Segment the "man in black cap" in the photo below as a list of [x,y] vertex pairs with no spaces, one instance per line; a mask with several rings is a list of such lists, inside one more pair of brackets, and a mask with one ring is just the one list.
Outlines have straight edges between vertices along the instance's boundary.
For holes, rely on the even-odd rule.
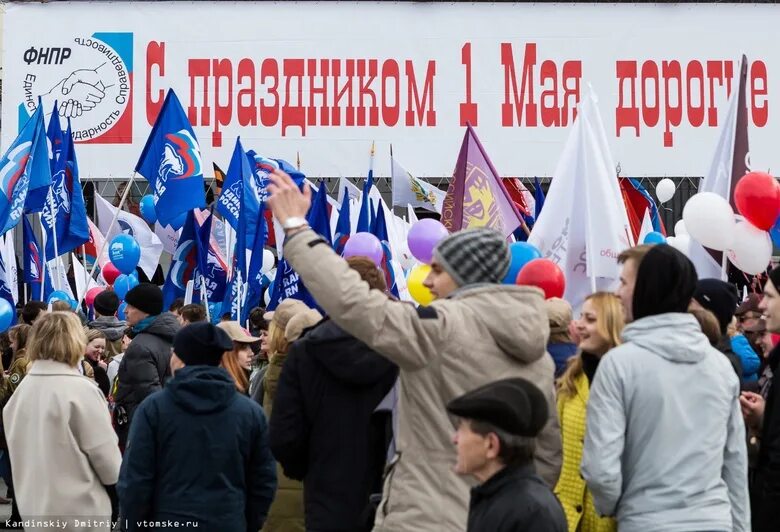
[[124,447],[136,407],[150,394],[161,389],[169,374],[170,352],[174,336],[180,329],[180,325],[176,317],[171,313],[163,313],[163,295],[159,287],[149,283],[141,283],[126,294],[125,301],[127,305],[125,313],[133,338],[121,362],[117,376],[118,382],[115,400],[114,421],[119,439],[120,449]]
[[453,400],[447,406],[448,413],[458,417],[456,432],[453,439],[457,449],[456,474],[473,476],[481,484],[471,490],[467,531],[472,532],[512,532],[516,531],[541,532],[563,532],[568,528],[562,507],[551,490],[535,473],[533,463],[535,438],[548,419],[548,409],[545,397],[535,385],[523,378],[511,378],[484,385]]
[[760,359],[747,340],[743,335],[739,334],[730,335],[728,329],[732,323],[738,302],[738,294],[735,286],[719,279],[710,278],[698,280],[690,308],[702,308],[711,312],[716,316],[720,329],[721,340],[716,347],[728,358],[742,383],[757,381],[760,364]]
[[269,446],[267,423],[262,408],[250,399],[237,392],[234,382],[225,369],[219,367],[223,354],[233,348],[233,343],[226,332],[205,321],[186,326],[175,336],[170,365],[174,374],[163,390],[149,396],[137,409],[124,457],[117,487],[126,531],[172,527],[188,530],[258,531],[263,525],[276,489],[276,468]]
[[95,320],[89,322],[87,327],[103,332],[107,338],[106,347],[107,355],[109,359],[123,352],[122,341],[127,324],[124,320],[119,320],[116,315],[120,302],[119,297],[111,290],[105,290],[96,296],[93,303],[93,307],[95,314]]

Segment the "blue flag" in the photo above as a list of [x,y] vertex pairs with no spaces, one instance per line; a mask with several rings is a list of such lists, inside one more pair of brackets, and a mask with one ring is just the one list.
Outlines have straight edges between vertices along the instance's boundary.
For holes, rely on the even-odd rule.
[[[6,264],[1,253],[0,255],[0,298],[1,298],[7,301],[11,308],[11,309],[15,309],[16,304],[15,304],[11,290],[7,282],[8,276],[7,274],[9,265]],[[17,314],[14,310],[12,313],[12,318],[10,324],[11,327],[17,323]]]
[[[196,241],[197,245],[197,268],[199,276],[205,283],[206,287],[206,296],[209,303],[219,302],[223,301],[227,279],[227,273],[211,244],[211,232],[213,217],[213,213],[209,213],[203,223],[197,230],[198,237]],[[199,281],[196,281],[195,292],[198,296],[198,301],[200,301]]]
[[263,253],[268,231],[264,215],[265,207],[261,207],[259,220],[261,227],[256,230],[254,242],[247,277],[247,293],[242,310],[241,323],[245,322],[251,309],[259,305],[264,290],[262,269]]
[[163,307],[167,309],[175,299],[184,297],[186,291],[187,283],[194,278],[197,262],[197,241],[194,212],[189,211],[182,229],[163,288]]
[[307,216],[307,220],[311,228],[321,236],[332,248],[332,234],[330,226],[330,218],[328,212],[328,204],[326,187],[324,181],[321,181],[318,189],[314,196],[309,212]]
[[283,257],[278,264],[276,277],[273,283],[273,291],[267,307],[269,311],[273,310],[284,300],[290,298],[300,300],[311,308],[318,308],[315,300],[308,291],[298,275]]
[[[247,235],[246,222],[246,208],[244,200],[246,195],[242,186],[241,190],[236,231],[236,237],[230,275],[225,291],[224,298],[221,308],[223,313],[230,312],[232,321],[240,321],[242,313],[243,301],[245,297],[245,285],[247,277],[246,260],[246,241]],[[243,152],[241,145],[237,143],[238,158],[234,152],[235,163],[238,168],[234,171],[241,176],[243,182],[252,178],[249,160]],[[234,162],[231,161],[231,168]]]
[[251,246],[255,241],[255,229],[259,227],[261,214],[268,196],[267,187],[270,182],[269,176],[275,169],[280,169],[287,173],[299,187],[303,186],[305,175],[296,169],[289,163],[281,159],[274,159],[261,156],[251,150],[246,153],[252,172],[253,179],[244,181],[244,207],[246,214],[246,225],[247,229],[246,244]]
[[342,254],[345,246],[351,234],[351,225],[350,198],[346,186],[337,222],[333,245],[335,252],[340,255]]
[[542,210],[545,200],[545,196],[537,177],[534,177],[534,196],[535,204],[534,215],[534,219],[537,220]]
[[652,197],[642,185],[639,181],[633,178],[629,178],[630,183],[647,201],[650,212],[652,227],[653,225],[653,230],[665,234],[665,230],[659,215],[658,209]]
[[41,211],[45,202],[28,206],[27,201],[29,192],[44,188],[47,190],[51,183],[51,170],[42,108],[39,102],[38,107],[4,155],[0,159],[0,197],[0,236],[18,224],[26,207],[34,212]]
[[377,208],[377,212],[374,225],[371,232],[380,240],[384,253],[381,266],[384,273],[388,292],[398,298],[399,294],[395,278],[395,274],[391,262],[392,256],[387,229],[384,208],[381,201]]
[[251,171],[247,161],[246,155],[240,141],[240,137],[237,137],[234,149],[225,179],[223,184],[221,193],[216,203],[216,210],[233,229],[237,231],[238,227],[238,223],[241,212],[244,184],[245,180],[251,179]]
[[371,224],[371,219],[373,215],[369,194],[373,185],[373,180],[372,171],[370,171],[368,177],[364,183],[362,192],[360,212],[356,229],[357,232],[370,232]]
[[[46,255],[47,259],[70,252],[89,241],[89,230],[86,207],[80,182],[78,168],[69,120],[68,127],[64,140],[65,147],[60,151],[59,158],[55,163],[50,195],[42,213],[43,226],[46,232]],[[54,238],[57,238],[57,254],[55,254]]]
[[65,138],[61,126],[59,118],[57,102],[55,101],[47,130],[47,135],[51,148],[51,156],[50,163],[52,175],[53,177],[56,172],[55,168],[63,151],[66,147]]
[[53,291],[52,283],[47,271],[44,267],[38,243],[28,219],[24,216],[23,221],[23,259],[24,281],[30,285],[31,291],[31,300],[44,301],[48,299],[48,295]]
[[137,164],[135,170],[146,178],[153,192],[156,212],[161,225],[168,225],[182,213],[206,206],[201,154],[195,135],[184,111],[172,88],[168,93]]

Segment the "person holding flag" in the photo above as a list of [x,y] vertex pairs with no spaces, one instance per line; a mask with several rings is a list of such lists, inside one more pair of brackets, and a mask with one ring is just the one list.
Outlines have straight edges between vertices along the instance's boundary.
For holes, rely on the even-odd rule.
[[287,174],[278,171],[271,175],[269,206],[287,234],[283,253],[327,315],[348,333],[399,366],[404,397],[399,406],[397,453],[392,461],[375,522],[375,531],[435,532],[466,529],[469,487],[452,469],[452,425],[443,405],[477,386],[503,378],[524,377],[537,385],[548,403],[549,416],[537,439],[536,470],[550,487],[557,481],[561,462],[561,446],[553,386],[554,363],[545,351],[549,328],[542,292],[538,288],[500,284],[510,265],[510,254],[504,235],[488,228],[459,231],[442,240],[435,249],[431,273],[425,282],[439,298],[429,306],[418,307],[389,299],[378,290],[372,290],[309,226],[304,217],[310,208],[312,192],[307,186],[302,192]]

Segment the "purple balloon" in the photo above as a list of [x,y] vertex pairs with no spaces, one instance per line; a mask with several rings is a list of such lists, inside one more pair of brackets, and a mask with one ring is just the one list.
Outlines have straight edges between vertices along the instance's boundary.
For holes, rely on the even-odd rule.
[[347,258],[355,256],[359,256],[366,257],[373,261],[377,266],[381,265],[384,254],[382,245],[378,238],[372,234],[367,232],[358,232],[350,237],[344,248],[343,257]]
[[413,256],[419,261],[426,264],[430,264],[432,260],[434,249],[439,242],[450,234],[440,221],[430,218],[420,220],[413,225],[409,231],[407,239],[409,249]]

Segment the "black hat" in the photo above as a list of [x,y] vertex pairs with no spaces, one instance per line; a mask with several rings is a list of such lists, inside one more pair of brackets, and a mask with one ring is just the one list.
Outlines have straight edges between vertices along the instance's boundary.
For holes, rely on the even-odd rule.
[[512,435],[534,437],[540,432],[548,420],[548,406],[545,397],[536,385],[522,378],[511,378],[490,383],[469,392],[449,402],[447,406],[448,412],[459,417],[488,423]]
[[658,244],[652,246],[640,263],[638,268],[632,303],[633,315],[635,320],[650,316],[673,312],[686,313],[696,287],[698,279],[694,265],[684,254],[667,244]]
[[93,303],[93,307],[96,313],[100,314],[102,316],[114,316],[116,313],[120,304],[119,298],[114,291],[106,290],[99,293],[95,298]]
[[719,279],[710,278],[699,280],[694,293],[693,298],[706,309],[712,312],[718,320],[721,332],[721,334],[724,334],[734,315],[739,301],[737,290],[735,286]]
[[229,335],[223,330],[207,322],[196,322],[181,329],[175,336],[173,342],[173,348],[175,355],[187,365],[199,365],[218,366],[225,351],[233,350],[233,343]]
[[163,310],[163,294],[159,287],[150,283],[142,283],[127,292],[125,299],[126,303],[147,314],[154,316],[161,314]]

